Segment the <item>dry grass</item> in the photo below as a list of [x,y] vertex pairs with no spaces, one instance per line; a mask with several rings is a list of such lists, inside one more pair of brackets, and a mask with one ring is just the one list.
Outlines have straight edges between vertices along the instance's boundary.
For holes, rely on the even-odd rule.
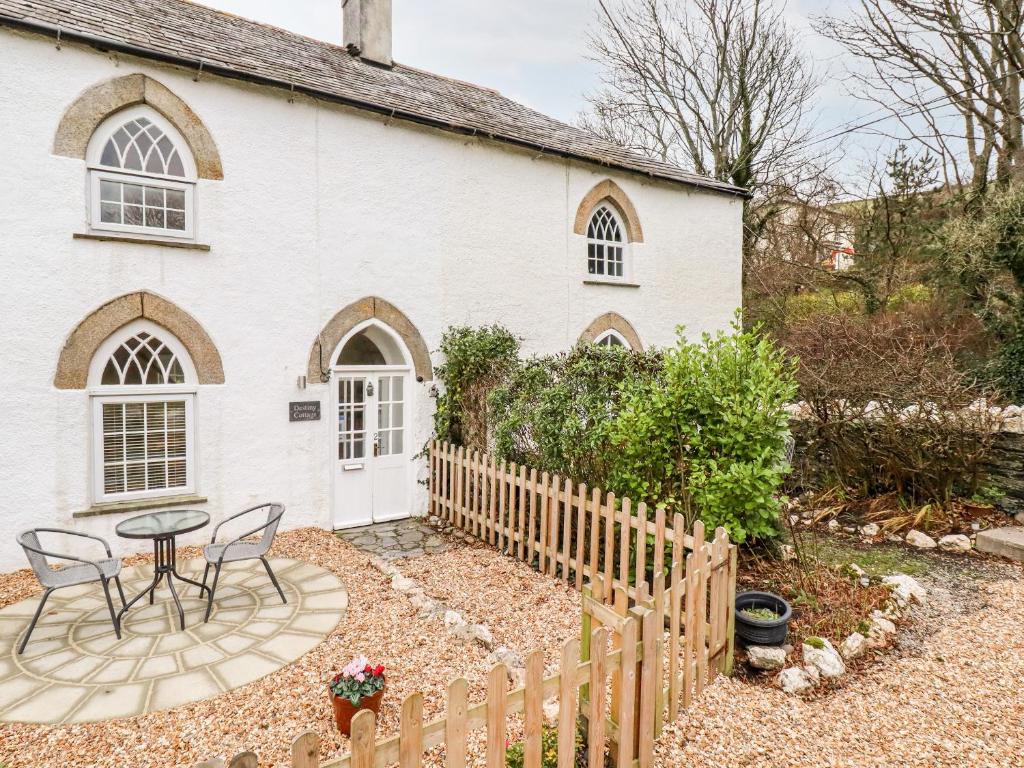
[[758,556],[745,550],[738,566],[737,591],[757,590],[773,592],[785,598],[793,608],[793,616],[789,625],[789,642],[797,647],[805,637],[814,636],[830,639],[836,644],[857,629],[863,620],[886,603],[890,595],[888,588],[876,583],[864,588],[858,584],[856,579],[837,569],[817,561],[810,555],[804,555],[803,565],[795,561],[785,561]]

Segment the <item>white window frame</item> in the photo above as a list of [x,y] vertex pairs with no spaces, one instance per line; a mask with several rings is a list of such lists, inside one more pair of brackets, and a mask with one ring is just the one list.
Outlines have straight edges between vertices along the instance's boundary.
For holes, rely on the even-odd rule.
[[623,348],[628,350],[632,349],[630,343],[625,339],[623,335],[614,329],[608,329],[600,334],[594,339],[593,343],[598,345],[607,346],[614,346],[612,345],[602,344],[607,338],[614,338],[618,340]]
[[[195,478],[195,427],[194,423],[195,393],[188,391],[176,393],[160,388],[162,392],[150,394],[113,394],[93,395],[91,399],[93,414],[92,418],[93,440],[92,452],[93,492],[94,503],[111,503],[119,501],[195,494],[196,485]],[[109,493],[105,492],[103,413],[103,404],[125,404],[138,402],[184,402],[185,408],[186,453],[185,458],[186,485],[172,488],[166,487],[141,491],[128,491],[120,493]],[[105,387],[104,389],[126,389],[122,387]]]
[[[196,229],[196,193],[197,171],[195,162],[187,143],[176,128],[168,121],[148,106],[140,105],[117,112],[103,121],[91,137],[86,154],[88,181],[88,207],[89,229],[99,232],[113,232],[180,241],[194,241]],[[185,230],[180,230],[103,222],[100,215],[100,184],[102,180],[139,184],[147,186],[185,191]],[[145,117],[160,128],[177,149],[185,171],[185,178],[110,167],[99,164],[105,144],[122,125],[139,117]]]
[[[194,239],[195,197],[195,184],[160,176],[139,175],[100,168],[90,168],[90,228],[96,230],[122,232],[151,236],[190,240]],[[181,230],[148,226],[130,225],[101,221],[101,206],[100,183],[105,180],[185,192],[185,229]]]
[[[622,217],[616,207],[605,200],[601,200],[590,212],[587,219],[586,247],[583,260],[584,278],[586,282],[601,282],[613,284],[626,283],[631,283],[633,279],[632,258],[632,248],[629,238],[629,234]],[[606,274],[597,274],[589,272],[589,248],[592,244],[605,246],[605,254],[609,246],[622,248],[622,275],[611,276],[607,274],[607,255],[604,260],[606,270]],[[589,230],[594,217],[601,208],[607,209],[615,221],[623,238],[620,243],[589,237]]]
[[[195,420],[197,385],[197,375],[190,356],[184,346],[171,332],[146,320],[137,320],[124,326],[105,340],[96,351],[90,365],[87,394],[89,398],[91,437],[89,458],[91,495],[93,504],[103,504],[121,501],[193,495],[197,492],[198,453]],[[182,400],[185,404],[186,456],[186,485],[178,487],[116,493],[106,493],[104,479],[103,404],[142,402],[165,402]],[[141,331],[156,336],[172,351],[180,363],[186,383],[151,385],[101,385],[103,371],[112,354],[125,340]]]

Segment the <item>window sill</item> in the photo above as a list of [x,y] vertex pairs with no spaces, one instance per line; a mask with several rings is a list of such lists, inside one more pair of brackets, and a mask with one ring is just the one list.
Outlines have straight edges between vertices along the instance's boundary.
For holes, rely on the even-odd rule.
[[639,288],[640,284],[632,282],[621,281],[623,280],[586,278],[582,282],[586,285],[593,285],[612,286],[628,288]]
[[75,232],[72,236],[76,239],[112,242],[121,242],[148,245],[152,245],[191,250],[211,251],[210,245],[195,242],[179,241],[156,238],[149,238],[132,235],[109,232],[104,233],[94,232]]
[[203,504],[207,502],[207,498],[197,494],[187,494],[189,495],[171,496],[128,500],[95,504],[86,510],[78,511],[73,513],[72,518],[81,518],[121,513],[188,505]]

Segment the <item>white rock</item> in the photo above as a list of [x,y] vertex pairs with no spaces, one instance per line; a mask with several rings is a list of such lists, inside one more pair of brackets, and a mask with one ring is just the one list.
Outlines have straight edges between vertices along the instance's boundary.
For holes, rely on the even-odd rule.
[[413,580],[400,574],[395,574],[392,578],[391,587],[397,591],[404,593],[409,592],[417,587],[417,583]]
[[844,526],[842,530],[846,533],[850,534],[854,534],[857,530],[856,527],[852,526]]
[[790,694],[795,694],[812,687],[813,683],[806,671],[800,667],[791,667],[781,671],[778,678],[780,686],[785,693]]
[[549,725],[556,725],[558,721],[560,713],[560,705],[557,699],[551,699],[544,702],[542,706],[542,710],[544,719]]
[[915,601],[923,605],[927,602],[927,592],[914,578],[908,575],[900,573],[896,573],[882,578],[882,583],[893,587],[893,594],[898,600],[902,600],[904,604]]
[[858,582],[861,587],[868,587],[870,584],[870,580],[867,576],[858,578]]
[[748,646],[747,650],[748,658],[750,665],[756,669],[769,670],[781,669],[785,665],[786,659],[786,653],[781,647],[759,646]]
[[486,661],[488,665],[500,664],[504,664],[509,668],[525,668],[525,663],[521,656],[515,651],[505,646],[499,646],[487,656]]
[[823,677],[830,678],[838,677],[845,673],[846,669],[842,658],[828,640],[822,639],[823,648],[816,648],[804,642],[802,650],[805,663],[815,666]]
[[816,685],[820,682],[821,676],[819,670],[812,665],[805,665],[802,668],[808,677],[812,684]]
[[841,645],[839,651],[844,660],[849,661],[857,658],[862,655],[867,649],[867,644],[865,636],[858,632],[854,632],[845,639]]
[[938,542],[938,547],[943,550],[949,552],[966,552],[972,550],[972,545],[969,537],[963,534],[950,534],[940,538]]
[[789,544],[784,544],[780,546],[781,557],[783,561],[791,561],[797,559],[796,551],[794,546]]
[[906,536],[905,542],[917,548],[928,549],[934,548],[938,545],[935,540],[923,532],[911,529]]
[[[976,532],[981,530],[981,524],[977,522],[972,522],[971,527],[972,531]],[[1024,513],[1018,513],[1015,517],[1018,522],[1024,522],[1024,519],[1022,519],[1022,515],[1024,515]]]
[[473,640],[479,643],[489,649],[493,647],[494,643],[493,637],[489,629],[486,625],[478,624],[470,625],[470,634]]
[[871,613],[870,618],[873,622],[878,623],[880,627],[889,634],[895,634],[896,628],[894,624],[885,613],[879,610],[875,610]]
[[860,533],[864,536],[868,537],[872,537],[877,536],[880,531],[879,525],[875,523],[868,523],[860,528]]
[[443,619],[445,625],[449,627],[454,627],[463,626],[467,624],[464,618],[456,611],[450,609],[445,612]]
[[827,527],[829,531],[834,532],[840,530],[840,524],[837,520],[833,519],[828,522]]
[[794,526],[799,523],[800,519],[799,515],[793,514],[789,516],[790,525]]
[[847,565],[847,570],[852,574],[858,577],[864,577],[868,574],[856,563],[851,563]]

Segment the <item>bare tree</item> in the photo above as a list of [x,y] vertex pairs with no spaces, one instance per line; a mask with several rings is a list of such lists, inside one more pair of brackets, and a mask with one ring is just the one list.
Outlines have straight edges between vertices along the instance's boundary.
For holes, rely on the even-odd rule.
[[864,87],[860,91],[876,101],[903,126],[899,140],[916,140],[941,159],[947,187],[971,185],[976,197],[981,195],[993,174],[999,185],[1007,184],[1014,171],[1024,166],[1024,142],[1022,138],[1020,75],[1024,68],[1024,46],[1021,38],[1024,0],[859,0],[859,9],[852,19],[818,18],[818,30],[846,47],[849,51],[868,64],[867,71],[850,75]]
[[[821,168],[801,151],[809,136],[808,112],[819,82],[793,31],[785,24],[780,6],[768,0],[628,0],[616,11],[600,0],[600,26],[590,41],[593,55],[604,67],[602,89],[590,97],[592,112],[581,119],[587,127],[622,144],[642,150],[686,168],[751,190],[762,201],[784,191],[788,196],[806,177],[819,175]],[[767,221],[778,212],[770,207],[747,206],[745,243],[750,247]]]

